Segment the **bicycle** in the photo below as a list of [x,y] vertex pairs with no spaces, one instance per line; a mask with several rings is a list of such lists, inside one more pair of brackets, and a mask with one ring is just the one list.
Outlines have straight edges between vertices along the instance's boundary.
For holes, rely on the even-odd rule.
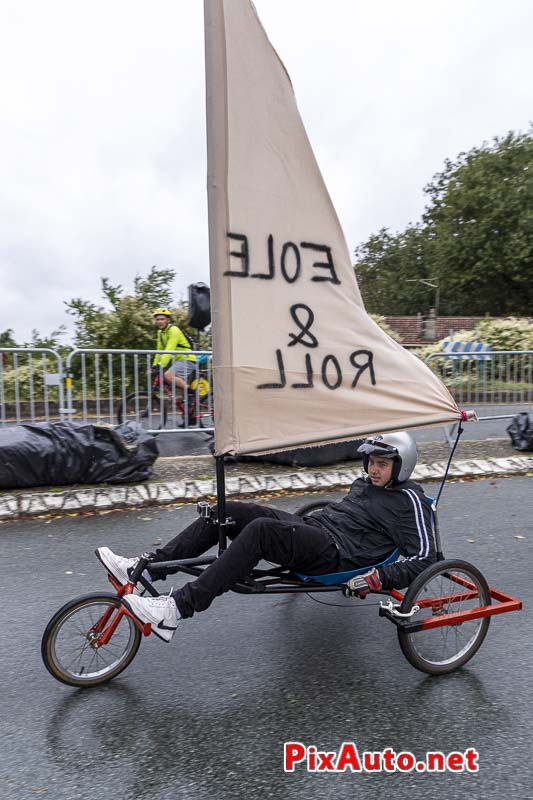
[[211,389],[207,374],[199,370],[189,383],[185,399],[177,394],[175,387],[169,387],[163,378],[162,369],[155,367],[150,391],[139,391],[130,393],[118,403],[116,410],[117,422],[135,421],[148,430],[163,430],[170,420],[171,427],[190,428],[212,428],[214,417]]

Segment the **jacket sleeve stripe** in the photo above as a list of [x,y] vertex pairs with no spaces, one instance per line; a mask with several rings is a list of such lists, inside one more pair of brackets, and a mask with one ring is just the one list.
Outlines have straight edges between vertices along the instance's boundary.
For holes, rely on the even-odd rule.
[[414,491],[409,489],[402,490],[409,496],[413,504],[417,528],[421,544],[418,556],[412,556],[406,560],[411,560],[421,558],[426,558],[429,553],[429,537],[426,525],[425,523],[423,511],[420,499]]

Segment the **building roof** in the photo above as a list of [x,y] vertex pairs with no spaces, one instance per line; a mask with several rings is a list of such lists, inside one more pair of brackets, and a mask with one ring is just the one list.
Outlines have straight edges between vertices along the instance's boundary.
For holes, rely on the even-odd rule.
[[385,322],[401,337],[401,343],[405,345],[423,345],[440,340],[459,330],[470,330],[475,327],[478,322],[482,321],[485,317],[467,317],[463,316],[449,317],[426,318],[421,315],[415,316],[385,316]]

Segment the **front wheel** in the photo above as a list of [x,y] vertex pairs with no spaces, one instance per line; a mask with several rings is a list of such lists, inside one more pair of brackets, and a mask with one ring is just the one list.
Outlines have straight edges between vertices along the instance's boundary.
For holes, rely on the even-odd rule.
[[168,398],[163,394],[143,392],[128,394],[124,400],[117,405],[117,418],[118,424],[129,421],[134,421],[138,423],[146,430],[159,430],[164,428],[168,417]]
[[89,687],[102,684],[117,676],[130,664],[137,652],[141,641],[141,633],[128,615],[123,615],[107,645],[98,646],[97,641],[102,632],[115,618],[117,610],[123,606],[116,595],[96,593],[76,598],[62,607],[49,621],[42,638],[41,653],[45,667],[56,679],[68,685],[78,687]]
[[[484,577],[476,567],[462,560],[444,560],[431,565],[418,576],[409,587],[400,606],[400,613],[408,614],[416,605],[419,609],[409,618],[409,622],[422,623],[444,618],[448,615],[458,612],[477,609],[491,604],[490,590]],[[411,665],[424,672],[435,675],[452,672],[470,660],[480,647],[487,633],[490,622],[490,616],[451,622],[440,627],[422,627],[419,631],[411,632],[398,628],[399,645]]]

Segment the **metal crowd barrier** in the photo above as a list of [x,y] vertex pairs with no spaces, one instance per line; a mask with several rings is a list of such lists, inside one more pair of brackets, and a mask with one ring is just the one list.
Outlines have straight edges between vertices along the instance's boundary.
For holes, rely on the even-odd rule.
[[194,353],[198,360],[189,378],[190,391],[183,392],[174,382],[166,382],[164,376],[166,369],[152,370],[152,361],[158,350],[77,349],[70,352],[64,361],[56,351],[43,348],[0,348],[0,425],[20,424],[29,422],[70,420],[114,425],[127,420],[135,420],[152,433],[176,433],[199,429],[213,431],[212,373],[211,353],[207,351],[172,351],[171,355]]
[[196,429],[213,430],[212,376],[211,352],[186,350],[166,351],[166,355],[196,355],[197,361],[189,381],[190,390],[184,392],[173,382],[166,382],[164,375],[168,368],[158,368],[154,373],[152,366],[154,356],[162,352],[154,350],[89,349],[77,349],[70,352],[66,360],[66,382],[67,406],[63,413],[70,419],[108,424],[118,424],[124,421],[133,420],[139,423],[148,431],[154,433],[180,433]]
[[[481,358],[479,354],[468,352],[443,352],[430,354],[425,361],[447,387],[460,407],[466,408],[470,405],[475,408],[484,405],[490,406],[527,404],[533,402],[533,350],[491,350]],[[479,416],[479,421],[512,418],[515,412],[486,416]]]
[[[153,433],[176,433],[198,429],[213,430],[212,360],[210,351],[174,351],[172,355],[194,353],[199,361],[193,377],[196,381],[195,390],[184,394],[173,384],[165,384],[162,368],[154,376],[151,366],[156,350],[76,349],[67,354],[64,368],[62,358],[55,350],[43,348],[0,348],[0,425],[69,419],[108,424],[116,424],[124,419],[134,419]],[[516,406],[533,403],[533,350],[501,350],[493,351],[482,359],[467,352],[432,353],[425,361],[445,384],[461,407],[498,406]],[[515,412],[506,408],[505,413],[488,416],[478,416],[480,420],[512,418]]]
[[0,424],[19,424],[24,422],[47,421],[53,419],[60,420],[64,419],[64,375],[61,356],[54,350],[46,348],[18,348],[0,348]]

